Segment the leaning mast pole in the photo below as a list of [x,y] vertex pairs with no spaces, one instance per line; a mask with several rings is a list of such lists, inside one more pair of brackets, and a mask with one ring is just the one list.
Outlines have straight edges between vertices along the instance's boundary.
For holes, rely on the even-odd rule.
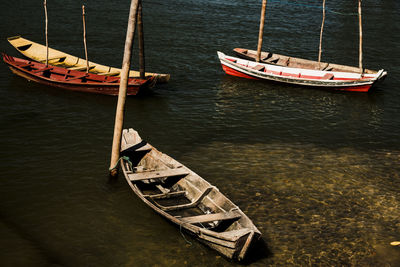
[[111,176],[115,177],[117,174],[117,170],[116,166],[119,160],[120,151],[122,134],[124,117],[126,94],[128,83],[130,66],[131,62],[131,57],[136,24],[137,19],[137,15],[139,0],[132,0],[131,3],[125,45],[119,89],[118,99],[116,113],[113,139],[111,159],[109,171]]

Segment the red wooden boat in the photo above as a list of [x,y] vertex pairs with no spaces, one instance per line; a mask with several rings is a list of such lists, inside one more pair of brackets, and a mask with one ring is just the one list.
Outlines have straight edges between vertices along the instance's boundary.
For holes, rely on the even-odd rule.
[[[275,57],[269,56],[265,52],[265,58],[262,63],[240,58],[228,56],[218,51],[218,55],[223,69],[227,74],[240,77],[252,79],[267,80],[304,86],[344,91],[363,92],[368,92],[373,85],[385,78],[387,74],[385,70],[373,71],[369,71],[362,74],[346,69],[325,68],[321,69],[317,69],[318,62],[312,62],[313,67],[305,66],[309,61],[298,59],[294,60],[290,60],[290,58],[279,55]],[[235,52],[243,52],[239,50]],[[280,63],[281,61],[286,63]],[[335,65],[336,67],[341,65]]]
[[[3,53],[3,61],[8,65],[12,72],[29,80],[37,82],[42,84],[69,90],[93,93],[109,95],[118,95],[120,78],[118,77],[105,76],[73,70],[69,70],[61,67],[53,66],[46,66],[46,64],[14,57],[7,55]],[[156,76],[152,76],[145,79],[130,78],[128,81],[127,95],[136,95],[144,90],[150,88],[156,83]]]

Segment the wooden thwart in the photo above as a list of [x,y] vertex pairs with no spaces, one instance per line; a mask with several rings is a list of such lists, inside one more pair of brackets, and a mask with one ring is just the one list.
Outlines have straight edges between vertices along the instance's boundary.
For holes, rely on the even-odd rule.
[[333,74],[329,73],[325,74],[322,78],[324,80],[333,80],[334,76]]
[[188,175],[189,173],[188,171],[182,168],[174,168],[176,169],[171,169],[155,171],[149,171],[145,172],[133,173],[128,174],[130,180],[132,181],[136,181],[152,179],[157,179],[162,178],[175,176]]
[[182,196],[186,195],[186,191],[179,191],[175,192],[172,192],[159,194],[153,195],[144,195],[145,197],[149,197],[154,200],[157,199],[166,199],[176,197]]
[[265,68],[265,66],[261,65],[257,65],[251,68],[257,71],[263,71]]
[[83,74],[85,75],[82,75],[70,78],[65,79],[65,81],[69,81],[73,80],[80,79],[84,78],[88,76],[88,74]]
[[185,209],[196,207],[202,200],[214,187],[208,187],[196,200],[191,203],[179,205],[171,206],[164,206],[158,205],[161,209],[165,211],[169,211]]
[[215,221],[239,219],[242,216],[236,211],[228,211],[230,212],[225,212],[210,214],[199,215],[197,216],[185,217],[181,219],[184,222],[193,224],[198,223],[205,223]]

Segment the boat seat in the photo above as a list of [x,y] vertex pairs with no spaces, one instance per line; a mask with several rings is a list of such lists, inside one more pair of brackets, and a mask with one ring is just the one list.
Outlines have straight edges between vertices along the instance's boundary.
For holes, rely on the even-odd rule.
[[257,65],[251,68],[257,71],[263,71],[265,68],[265,66],[261,65]]
[[23,68],[28,67],[33,65],[33,63],[23,63],[21,64],[16,64],[16,66]]
[[33,70],[32,73],[35,73],[44,71],[53,69],[53,67],[44,67],[46,68],[42,68],[35,70]]
[[159,194],[151,195],[144,195],[144,197],[148,197],[154,200],[157,199],[166,199],[175,197],[184,196],[186,193],[186,191],[178,191],[174,192],[171,192]]
[[69,81],[73,80],[80,79],[84,78],[88,76],[88,74],[84,74],[86,75],[82,75],[78,76],[65,79],[65,81]]
[[184,209],[196,207],[210,191],[214,188],[216,187],[212,186],[210,187],[209,187],[195,200],[191,203],[179,205],[171,206],[164,206],[160,205],[157,203],[155,203],[158,207],[164,211],[171,211]]
[[271,57],[270,59],[266,60],[265,61],[269,63],[277,64],[277,62],[281,59],[278,57]]
[[154,171],[149,171],[134,173],[127,173],[130,180],[131,181],[133,182],[137,181],[153,179],[157,179],[169,177],[178,176],[188,175],[190,172],[183,168],[175,168],[173,169],[162,170]]
[[232,211],[224,212],[207,214],[195,216],[181,218],[180,220],[186,223],[196,224],[197,223],[206,223],[215,221],[230,220],[237,219],[241,218],[241,214],[236,210]]
[[328,73],[324,75],[321,79],[326,80],[333,80],[334,76],[332,73]]

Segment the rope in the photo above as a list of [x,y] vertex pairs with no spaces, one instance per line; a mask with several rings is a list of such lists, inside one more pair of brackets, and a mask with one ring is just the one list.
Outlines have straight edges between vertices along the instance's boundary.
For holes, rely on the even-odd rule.
[[192,245],[192,243],[191,242],[187,240],[182,231],[182,226],[180,223],[180,232],[182,236],[186,242],[187,243],[190,245]]
[[[313,8],[322,9],[322,7],[321,6],[305,4],[301,3],[291,2],[284,0],[270,0],[269,2],[281,4],[283,4],[295,6],[300,6]],[[324,9],[328,12],[340,15],[349,16],[358,16],[358,13],[346,13],[335,11],[329,8]]]
[[110,166],[109,171],[111,171],[118,168],[118,166],[121,160],[123,160],[127,161],[130,166],[131,170],[132,168],[132,163],[129,158],[128,156],[123,156],[119,158],[114,167],[111,168]]

